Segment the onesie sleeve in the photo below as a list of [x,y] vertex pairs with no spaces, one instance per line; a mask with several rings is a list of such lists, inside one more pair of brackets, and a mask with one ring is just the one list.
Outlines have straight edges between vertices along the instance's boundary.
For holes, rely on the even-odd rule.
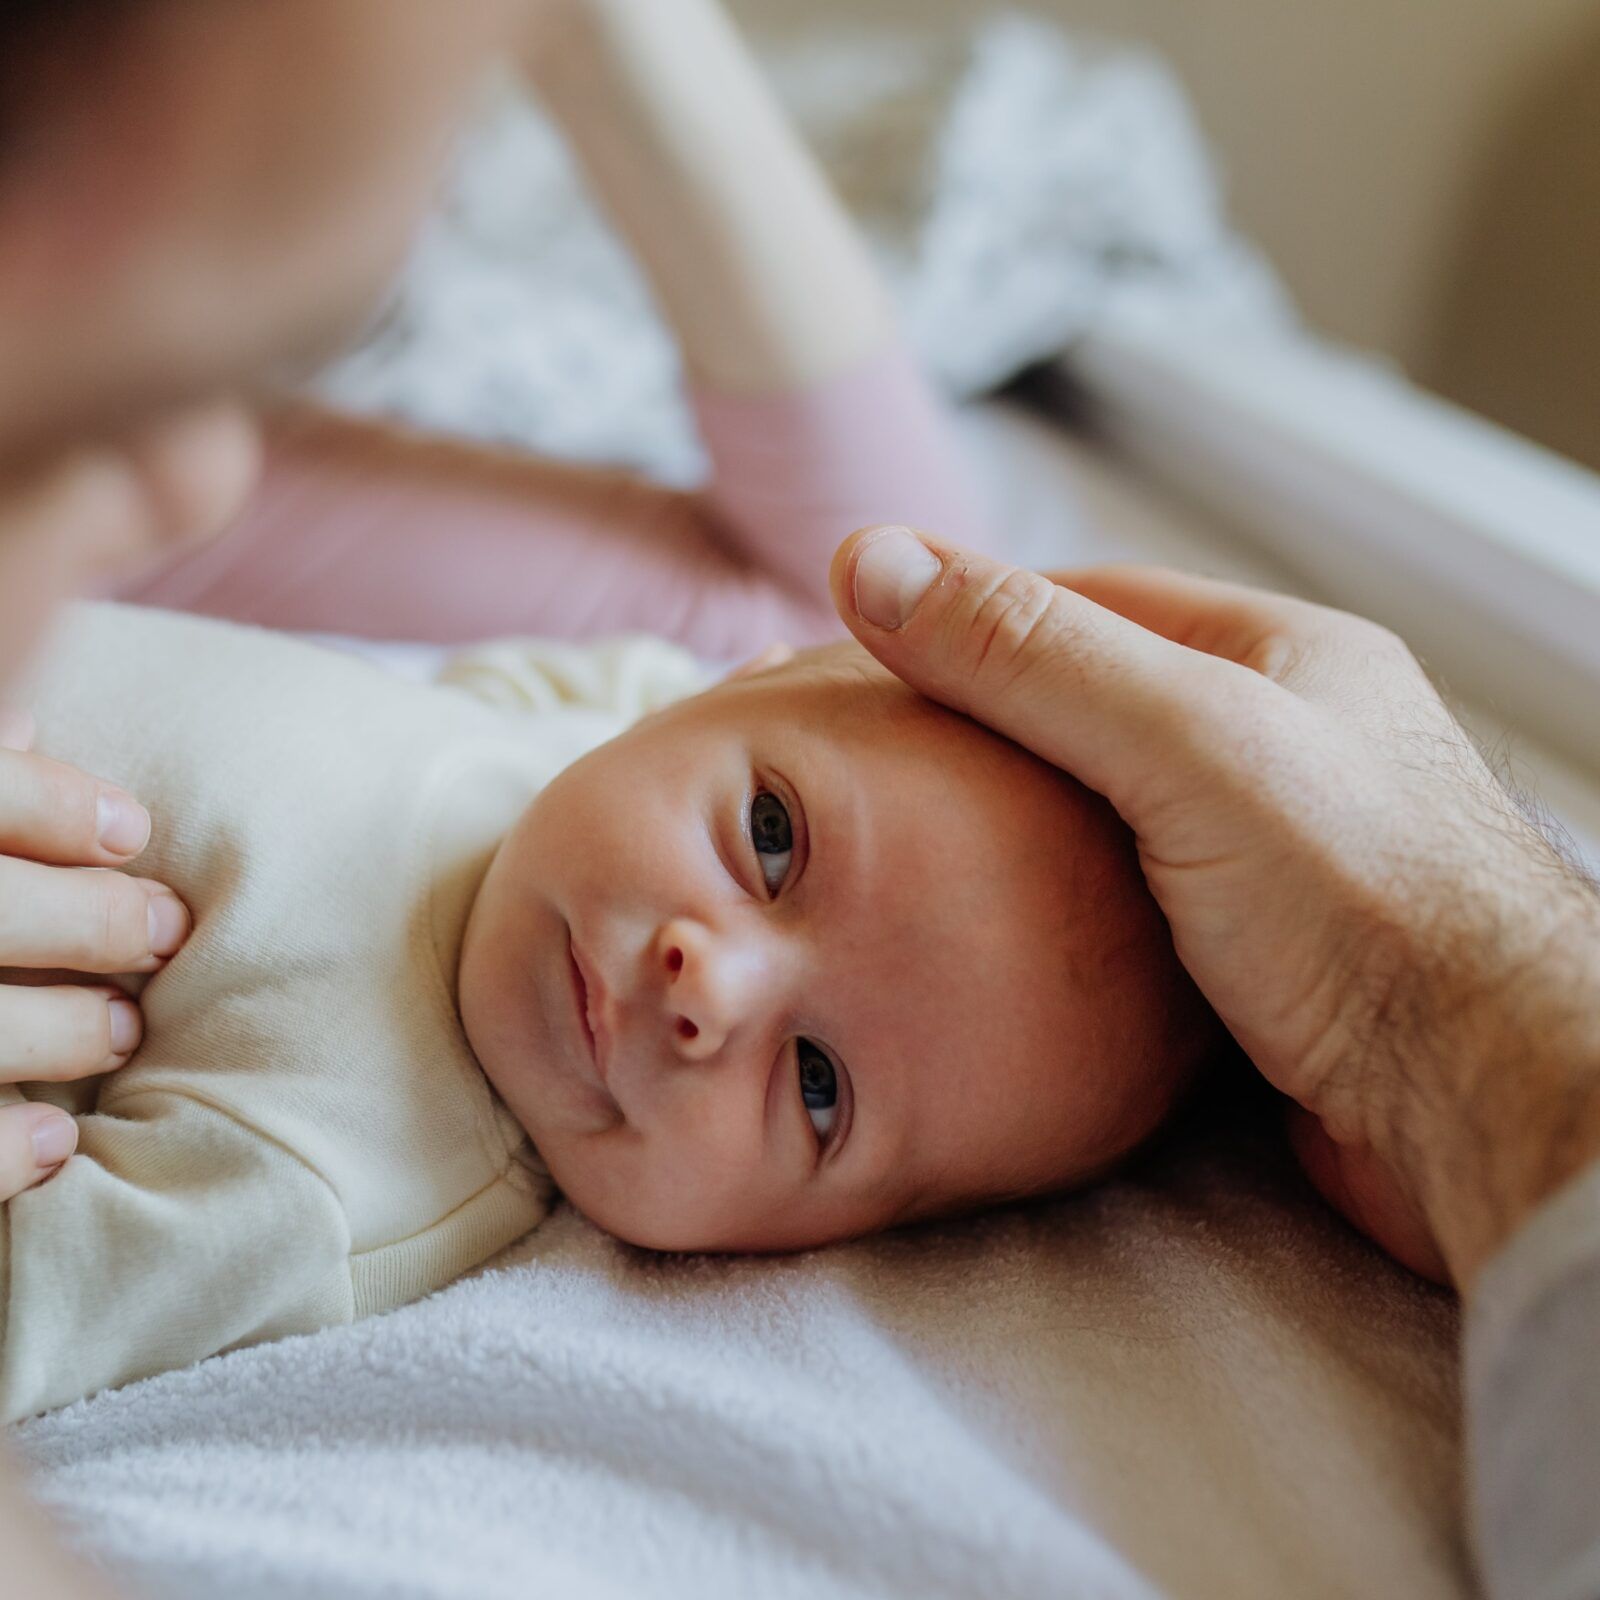
[[645,635],[577,645],[530,637],[496,641],[450,656],[437,675],[439,683],[462,690],[485,703],[513,713],[544,716],[559,712],[601,713],[625,725],[707,686],[715,674],[681,648]]
[[947,408],[898,337],[841,374],[813,386],[766,396],[723,393],[701,385],[690,389],[699,429],[714,468],[705,495],[723,539],[752,567],[767,572],[796,595],[832,615],[827,571],[839,541],[855,529],[883,522],[919,526],[962,545],[993,547],[963,444]]
[[1485,1269],[1473,1290],[1466,1325],[1465,1371],[1472,1526],[1485,1592],[1495,1600],[1591,1600],[1600,1595],[1600,1519],[1596,1512],[1600,1467],[1600,1362],[1596,1355],[1596,1331],[1600,1326],[1600,1162],[1546,1204]]
[[223,1111],[181,1093],[152,1089],[118,1099],[116,1115],[93,1113],[79,1117],[79,1149],[53,1178],[0,1206],[0,1415],[8,1422],[153,1373],[183,1366],[227,1348],[352,1320],[348,1227],[337,1197],[323,1180],[284,1148]]

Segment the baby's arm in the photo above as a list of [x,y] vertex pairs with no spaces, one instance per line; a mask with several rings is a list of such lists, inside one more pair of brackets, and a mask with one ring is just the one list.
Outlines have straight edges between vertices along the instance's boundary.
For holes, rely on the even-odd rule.
[[79,1149],[53,1178],[0,1207],[0,1420],[10,1421],[111,1386],[190,1363],[233,1346],[351,1319],[348,1224],[336,1197],[324,1181],[281,1147],[220,1110],[185,1095],[152,1089],[119,1097],[116,1113],[81,1116]]
[[679,337],[714,476],[705,495],[682,495],[636,479],[419,439],[395,427],[332,419],[280,429],[264,491],[229,539],[144,585],[133,598],[274,625],[447,641],[512,631],[575,637],[638,627],[666,633],[708,655],[734,655],[780,636],[801,643],[837,632],[824,581],[833,545],[854,526],[887,519],[923,523],[979,543],[967,478],[944,411],[901,349],[890,312],[865,251],[717,7],[708,0],[569,0],[555,44],[533,69],[605,205],[636,250]]

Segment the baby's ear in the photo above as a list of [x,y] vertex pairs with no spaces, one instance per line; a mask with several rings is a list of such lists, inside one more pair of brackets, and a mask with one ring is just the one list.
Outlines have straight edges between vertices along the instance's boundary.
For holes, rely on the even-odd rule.
[[774,643],[730,671],[724,681],[732,681],[757,675],[781,666],[793,659],[795,652],[793,647],[786,643]]

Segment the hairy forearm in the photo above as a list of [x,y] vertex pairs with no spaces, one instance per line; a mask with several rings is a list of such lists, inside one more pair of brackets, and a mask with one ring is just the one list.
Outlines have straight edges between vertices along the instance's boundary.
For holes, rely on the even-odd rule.
[[[1412,1062],[1392,1118],[1396,1161],[1408,1172],[1458,1287],[1468,1293],[1480,1270],[1545,1201],[1600,1157],[1600,895],[1531,839],[1521,854],[1522,875],[1515,884],[1501,877],[1498,894],[1483,897],[1488,914],[1470,919],[1471,934],[1438,953],[1454,972],[1439,971],[1436,990],[1445,1003],[1427,1007],[1426,1038],[1398,1031]],[[1501,870],[1513,874],[1518,858],[1511,856]]]
[[733,392],[774,393],[827,379],[851,366],[883,342],[890,322],[887,304],[865,248],[779,109],[731,25],[713,0],[567,0],[561,22],[531,65],[536,88],[563,126],[600,199],[639,258],[679,339],[693,377]]

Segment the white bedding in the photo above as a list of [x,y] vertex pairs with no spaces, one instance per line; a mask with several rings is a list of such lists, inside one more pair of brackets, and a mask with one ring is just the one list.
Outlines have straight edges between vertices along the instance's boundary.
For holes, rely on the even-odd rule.
[[[65,1518],[75,1543],[154,1596],[523,1598],[527,1596],[1174,1596],[1234,1600],[1390,1595],[1426,1600],[1469,1593],[1459,1532],[1453,1302],[1387,1263],[1322,1209],[1281,1156],[1270,1106],[1219,1103],[1113,1184],[1078,1198],[785,1260],[654,1258],[611,1242],[565,1208],[489,1272],[380,1320],[214,1359],[34,1421],[16,1435],[44,1502]],[[1009,517],[1041,561],[1133,552],[1272,579],[1246,553],[1053,431],[994,407],[973,421]]]
[[[757,40],[779,93],[878,256],[912,348],[951,394],[979,395],[1121,312],[1168,325],[1263,332],[1293,326],[1286,295],[1263,258],[1228,225],[1220,184],[1179,82],[1158,58],[1072,36],[1029,14],[1001,12],[974,23],[914,13],[877,26],[795,10],[788,26]],[[366,345],[323,377],[322,392],[344,407],[398,414],[422,426],[521,446],[543,454],[644,467],[674,481],[693,481],[703,463],[682,392],[678,352],[638,272],[587,194],[555,129],[510,86],[486,105],[384,319]]]

